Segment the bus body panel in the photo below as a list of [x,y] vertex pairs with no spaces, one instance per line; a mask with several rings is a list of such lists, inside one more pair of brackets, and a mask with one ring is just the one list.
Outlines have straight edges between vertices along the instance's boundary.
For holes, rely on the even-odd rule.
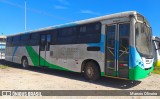
[[[99,64],[102,72],[104,71],[103,66],[104,65],[102,61],[103,60],[103,54],[99,52],[89,52],[85,49],[87,49],[87,45],[80,45],[76,44],[78,45],[64,45],[53,45],[49,46],[51,47],[50,53],[45,56],[47,57],[46,59],[43,57],[38,55],[39,53],[39,48],[38,46],[34,46],[18,47],[12,47],[6,48],[10,50],[8,50],[5,52],[9,54],[6,55],[6,61],[8,61],[16,63],[21,64],[21,60],[23,56],[27,57],[29,65],[34,66],[39,66],[39,57],[43,58],[46,62],[46,66],[50,68],[54,68],[54,64],[56,66],[63,67],[64,69],[76,72],[81,72],[81,65],[84,60],[90,59],[98,61]],[[78,49],[77,51],[77,46],[82,46]],[[49,54],[53,51],[53,55]],[[68,55],[64,55],[64,53],[68,53]],[[97,57],[93,56],[96,54]],[[49,65],[50,64],[52,65]]]
[[149,68],[146,67],[146,64],[143,64],[147,62],[144,60],[142,60],[142,58],[139,54],[136,48],[134,47],[130,47],[130,66],[129,79],[134,80],[143,79],[141,78],[145,78],[150,75],[149,74],[152,70],[153,72],[153,59],[150,59],[148,64],[149,66],[148,65]]

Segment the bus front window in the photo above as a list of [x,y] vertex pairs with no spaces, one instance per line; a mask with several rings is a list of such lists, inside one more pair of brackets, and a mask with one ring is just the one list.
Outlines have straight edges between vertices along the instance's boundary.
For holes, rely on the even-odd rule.
[[158,52],[160,56],[160,42],[157,41],[156,43]]
[[136,29],[135,27],[136,31],[135,29],[136,35],[136,39],[135,37],[136,41],[136,47],[138,51],[142,57],[151,58],[153,58],[152,47],[152,37],[151,39],[152,35],[151,37],[152,33],[151,35],[151,29],[145,24],[137,22],[136,25]]

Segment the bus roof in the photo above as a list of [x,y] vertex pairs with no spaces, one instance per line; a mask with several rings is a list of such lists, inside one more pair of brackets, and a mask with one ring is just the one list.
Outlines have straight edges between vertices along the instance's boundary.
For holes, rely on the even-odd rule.
[[44,28],[40,28],[40,29],[33,30],[26,32],[22,32],[17,34],[9,35],[10,36],[14,36],[26,33],[31,33],[44,31],[53,29],[65,27],[74,26],[82,24],[90,23],[95,22],[102,21],[108,19],[114,18],[123,17],[131,15],[140,14],[138,12],[134,11],[126,11],[128,12],[123,12],[112,14],[107,15],[94,18],[87,19],[85,20],[77,21],[65,24],[57,25]]

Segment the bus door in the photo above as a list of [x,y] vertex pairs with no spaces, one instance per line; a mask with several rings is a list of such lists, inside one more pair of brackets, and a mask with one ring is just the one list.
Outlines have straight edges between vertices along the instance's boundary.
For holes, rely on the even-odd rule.
[[47,60],[46,60],[48,56],[47,56],[50,51],[50,48],[51,36],[50,34],[42,34],[40,38],[40,54],[39,58],[40,62],[39,60],[40,64],[39,62],[40,66],[47,66],[47,62],[46,64]]
[[111,76],[123,78],[128,78],[129,76],[129,40],[130,28],[130,24],[128,23],[122,23],[124,24],[119,24],[107,25],[106,28],[106,48],[105,53],[106,51],[105,58],[105,75],[107,76]]

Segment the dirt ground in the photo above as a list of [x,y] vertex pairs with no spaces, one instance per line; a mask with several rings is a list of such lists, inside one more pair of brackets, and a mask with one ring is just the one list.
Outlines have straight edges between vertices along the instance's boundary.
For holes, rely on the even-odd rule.
[[[3,90],[159,90],[160,88],[160,75],[155,74],[151,74],[151,76],[140,81],[133,81],[116,79],[114,78],[102,77],[99,81],[92,83],[85,80],[82,74],[70,72],[61,71],[57,70],[47,69],[37,68],[33,67],[27,70],[21,68],[17,65],[12,65],[14,66],[9,65],[9,67],[5,68],[0,68],[0,89]],[[87,97],[89,99],[94,97]],[[160,99],[160,97],[155,97],[158,99]],[[137,97],[140,99],[143,97]],[[132,97],[130,98],[134,98],[136,97]],[[117,98],[118,99],[121,97]]]

